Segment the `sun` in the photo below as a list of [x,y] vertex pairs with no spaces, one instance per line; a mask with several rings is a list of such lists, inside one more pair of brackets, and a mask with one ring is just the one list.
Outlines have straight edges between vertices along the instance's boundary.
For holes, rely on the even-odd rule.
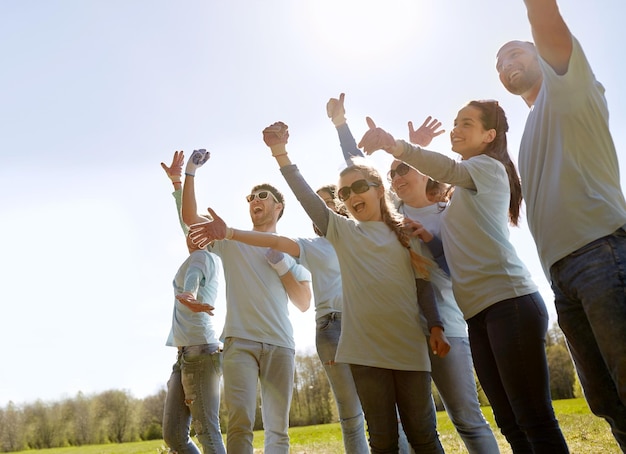
[[299,2],[299,9],[310,29],[311,44],[314,49],[327,55],[334,54],[340,58],[359,59],[378,56],[391,50],[395,52],[414,43],[417,36],[423,36],[423,6],[417,0],[387,0],[383,1],[365,0],[319,0],[312,2]]

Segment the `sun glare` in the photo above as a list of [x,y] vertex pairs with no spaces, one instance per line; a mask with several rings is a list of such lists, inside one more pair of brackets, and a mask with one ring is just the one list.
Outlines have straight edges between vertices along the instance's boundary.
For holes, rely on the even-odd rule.
[[311,28],[312,48],[326,54],[334,53],[337,57],[349,58],[376,57],[392,49],[398,49],[408,45],[418,35],[422,35],[420,27],[422,8],[417,0],[388,0],[384,1],[362,0],[322,0],[320,1],[299,3],[301,11]]

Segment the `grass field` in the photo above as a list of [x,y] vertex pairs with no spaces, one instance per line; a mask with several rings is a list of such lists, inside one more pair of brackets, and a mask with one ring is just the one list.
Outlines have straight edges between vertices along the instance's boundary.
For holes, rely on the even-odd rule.
[[[554,407],[563,432],[566,438],[572,454],[620,454],[621,452],[611,434],[607,423],[591,414],[584,399],[554,401]],[[334,454],[343,452],[339,423],[315,426],[290,428],[291,454]],[[151,441],[120,444],[99,445],[22,451],[20,453],[44,452],[48,454],[157,454],[167,452],[165,445],[161,439]],[[445,412],[438,412],[438,429],[446,454],[466,454],[466,450]],[[483,407],[484,414],[494,429],[502,454],[512,453],[504,438],[496,427],[490,407]],[[263,432],[255,432],[254,442],[255,454],[263,454]]]

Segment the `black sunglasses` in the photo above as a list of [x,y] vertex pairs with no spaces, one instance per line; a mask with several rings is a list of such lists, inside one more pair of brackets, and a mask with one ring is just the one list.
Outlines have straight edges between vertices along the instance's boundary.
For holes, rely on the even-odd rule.
[[391,182],[396,175],[401,176],[403,176],[407,174],[411,168],[410,167],[410,166],[402,162],[394,169],[392,169],[389,171],[387,176],[389,181]]
[[276,203],[280,203],[271,191],[263,190],[265,191],[261,191],[250,194],[245,197],[249,204],[251,202],[256,198],[260,200],[265,200],[270,196],[273,198]]
[[343,202],[350,198],[352,192],[359,194],[364,193],[369,190],[370,187],[378,187],[380,184],[369,182],[365,179],[361,179],[354,182],[349,186],[345,186],[339,189],[337,193],[339,200]]

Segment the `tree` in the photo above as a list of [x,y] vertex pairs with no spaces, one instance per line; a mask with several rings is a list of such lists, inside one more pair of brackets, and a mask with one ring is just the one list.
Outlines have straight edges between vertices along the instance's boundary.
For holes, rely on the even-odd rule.
[[10,401],[5,409],[0,412],[0,448],[5,452],[17,451],[25,449],[23,423],[23,417],[20,409],[16,407],[14,403]]
[[565,336],[555,322],[552,327],[548,332],[546,338],[546,352],[550,376],[550,388],[553,399],[567,399],[575,397],[574,390],[575,380],[576,382],[574,366],[566,344]]

